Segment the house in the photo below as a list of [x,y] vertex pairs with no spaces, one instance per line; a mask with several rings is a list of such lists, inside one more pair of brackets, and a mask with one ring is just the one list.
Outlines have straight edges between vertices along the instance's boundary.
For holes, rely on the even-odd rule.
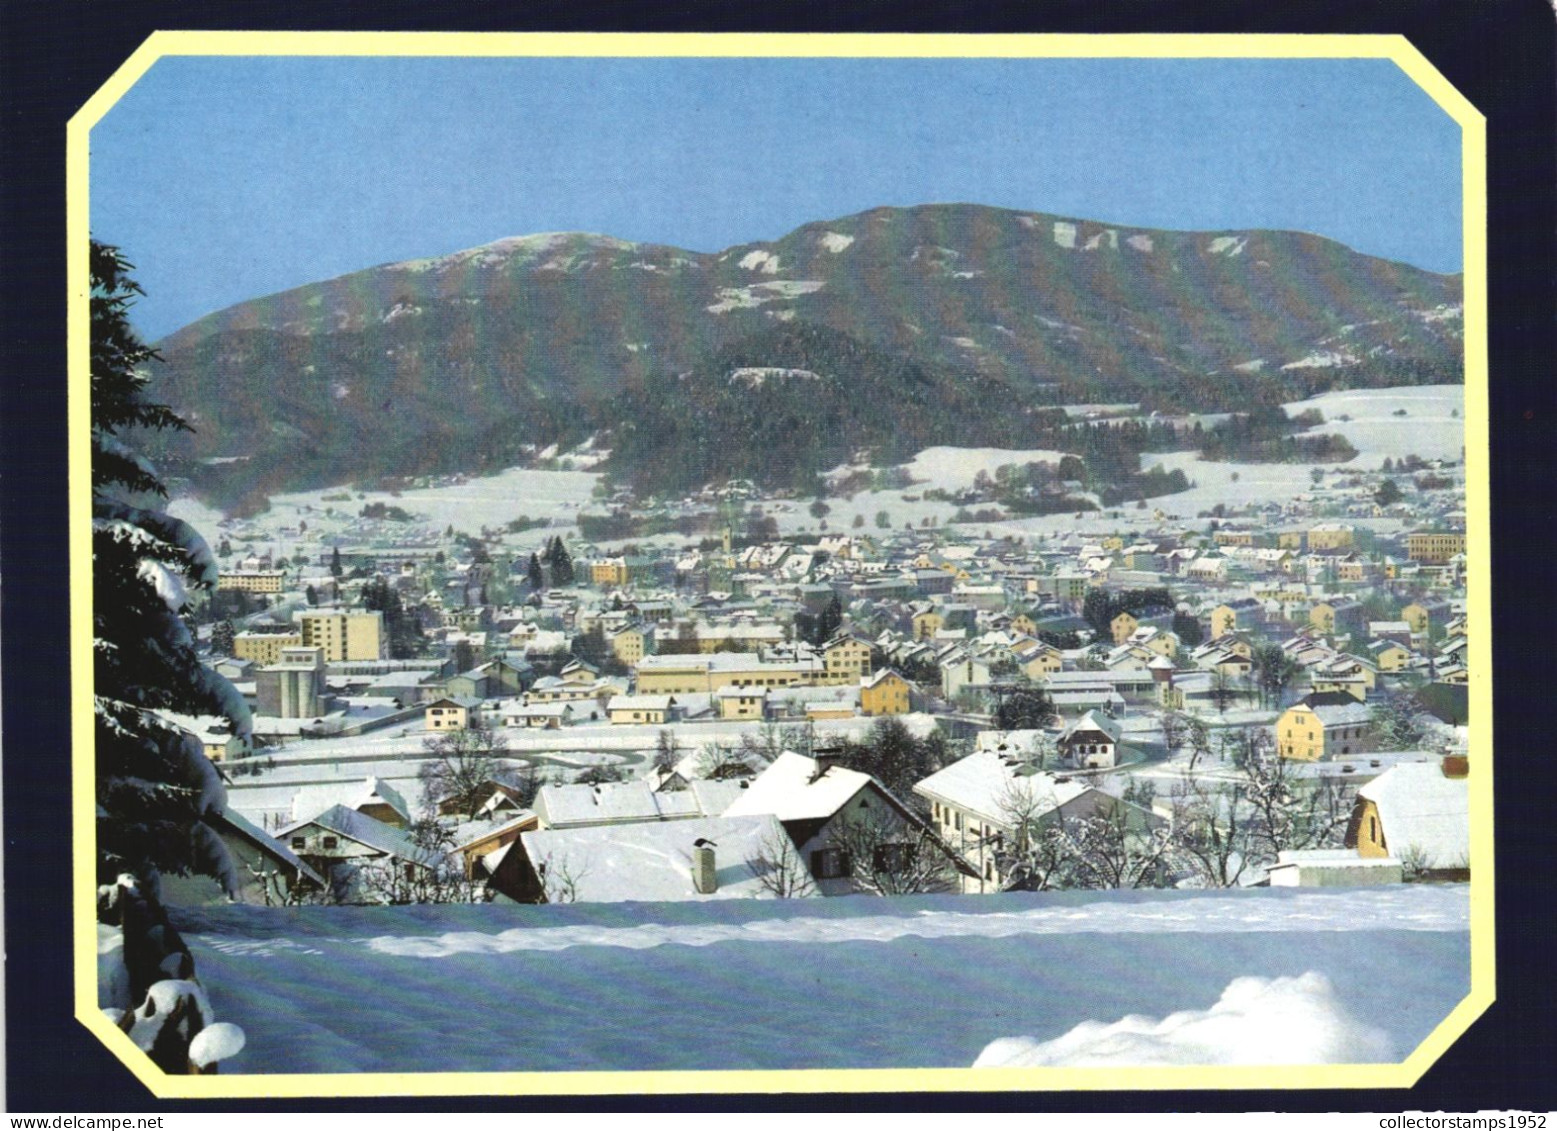
[[1119,724],[1096,710],[1089,710],[1062,730],[1057,741],[1058,750],[1069,763],[1079,768],[1092,769],[1111,769],[1116,765],[1121,732]]
[[281,663],[283,649],[301,647],[303,639],[300,631],[274,632],[245,631],[235,634],[233,646],[234,658],[265,666]]
[[781,824],[770,813],[741,816],[705,817],[662,824],[634,824],[524,831],[494,859],[487,886],[508,898],[527,903],[563,902],[582,903],[642,901],[673,902],[818,894]]
[[764,688],[759,688],[727,686],[719,689],[715,694],[719,717],[725,720],[761,719],[765,716],[768,691]]
[[1315,692],[1287,709],[1276,721],[1276,746],[1280,757],[1300,761],[1329,760],[1336,756],[1360,752],[1372,717],[1371,709],[1346,692]]
[[840,766],[834,756],[808,757],[787,750],[771,763],[723,813],[727,817],[771,814],[779,820],[823,895],[842,895],[860,890],[856,877],[856,866],[865,867],[864,862],[850,858],[851,829],[865,828],[879,830],[880,838],[873,851],[872,868],[882,868],[893,850],[920,843],[933,832],[871,775]]
[[1339,523],[1321,523],[1310,528],[1307,534],[1307,548],[1309,552],[1343,550],[1352,548],[1355,532],[1352,526]]
[[999,892],[1011,878],[1003,874],[1000,861],[1019,825],[1076,822],[1113,812],[1117,800],[1078,779],[1041,771],[1021,754],[993,749],[980,749],[915,784],[913,791],[931,803],[932,822],[942,840],[968,865],[961,884],[965,893]]
[[871,667],[872,648],[870,644],[846,632],[839,632],[821,646],[825,672],[819,682],[836,685],[854,683],[857,679],[870,673]]
[[906,714],[910,709],[910,683],[891,668],[882,668],[871,675],[860,677],[860,699],[861,713],[867,716]]
[[501,859],[501,853],[523,833],[538,829],[539,816],[531,810],[521,810],[483,828],[479,828],[455,841],[454,850],[462,857],[465,879],[472,880],[490,876]]
[[284,843],[256,826],[231,808],[205,819],[227,849],[238,885],[236,891],[228,892],[215,878],[198,873],[182,876],[169,872],[161,876],[161,898],[166,904],[189,906],[235,902],[258,905],[286,904],[299,888],[319,890],[326,886],[325,878]]
[[411,823],[411,809],[402,794],[378,777],[370,776],[360,781],[332,782],[300,786],[293,795],[291,803],[291,818],[295,823],[332,807],[341,806],[397,828],[403,828]]
[[1445,564],[1456,556],[1464,554],[1466,545],[1466,537],[1463,532],[1417,531],[1408,534],[1406,538],[1408,558],[1413,561],[1431,564]]
[[657,725],[672,721],[677,713],[678,701],[672,694],[639,694],[635,695],[619,695],[612,698],[607,706],[610,722],[615,725],[653,724]]
[[1110,622],[1110,627],[1113,643],[1117,645],[1124,644],[1139,626],[1139,619],[1127,611],[1122,611],[1114,616]]
[[470,726],[474,713],[481,703],[478,699],[443,697],[428,703],[424,710],[425,728],[430,731],[446,731],[463,730]]
[[558,729],[573,725],[577,713],[574,704],[569,702],[548,702],[512,707],[503,711],[503,726],[530,729]]
[[364,865],[383,864],[391,868],[430,869],[437,867],[441,861],[439,854],[420,847],[403,831],[342,805],[337,805],[310,819],[296,822],[277,830],[275,837],[324,877],[333,891],[348,902],[372,896],[362,887]]
[[1468,769],[1466,758],[1450,756],[1438,762],[1401,763],[1361,787],[1344,842],[1365,858],[1392,857],[1420,876],[1444,879],[1469,879],[1470,866],[1470,837]]

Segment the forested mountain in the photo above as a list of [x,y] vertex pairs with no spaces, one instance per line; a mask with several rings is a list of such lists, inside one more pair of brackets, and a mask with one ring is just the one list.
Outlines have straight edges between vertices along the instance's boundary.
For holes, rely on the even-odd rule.
[[[524,444],[572,443],[627,422],[641,431],[654,413],[654,396],[707,395],[718,382],[723,424],[761,415],[769,439],[788,418],[801,471],[827,462],[807,442],[833,450],[875,445],[880,437],[948,436],[943,420],[985,440],[1009,428],[1013,408],[1080,401],[1143,401],[1148,408],[1212,410],[1292,399],[1333,387],[1459,381],[1462,373],[1461,280],[1358,254],[1321,236],[1271,231],[1189,233],[1141,229],[972,205],[879,209],[802,227],[778,240],[703,253],[579,233],[522,236],[442,257],[387,265],[247,302],[203,319],[159,342],[158,393],[197,427],[175,453],[199,459],[248,457],[205,473],[260,490],[432,470],[478,470],[515,461]],[[730,369],[797,368],[818,349],[835,358],[824,396],[810,380],[728,381]],[[870,397],[840,395],[849,380],[870,381]],[[850,353],[862,360],[865,378],[850,370]]]

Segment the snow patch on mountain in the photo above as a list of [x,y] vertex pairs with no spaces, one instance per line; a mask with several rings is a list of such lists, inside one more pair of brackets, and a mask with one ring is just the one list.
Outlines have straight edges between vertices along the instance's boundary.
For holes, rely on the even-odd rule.
[[1139,251],[1148,253],[1152,251],[1154,246],[1152,238],[1148,235],[1138,233],[1127,237],[1126,242],[1131,248]]
[[820,280],[782,280],[741,287],[719,288],[719,301],[706,307],[710,313],[721,314],[733,309],[754,308],[768,302],[797,297],[820,290],[826,284]]
[[1089,237],[1084,246],[1084,250],[1096,250],[1100,248],[1105,240],[1111,250],[1118,250],[1118,232],[1113,229],[1106,229]]
[[1262,358],[1257,358],[1246,362],[1235,364],[1232,369],[1241,372],[1258,372],[1264,369],[1266,364],[1266,360]]
[[1319,351],[1281,366],[1282,370],[1305,368],[1325,368],[1340,367],[1356,364],[1359,359],[1353,354],[1341,351]]
[[739,262],[739,266],[744,269],[770,275],[778,273],[780,262],[778,256],[764,250],[758,249],[747,253]]
[[[388,269],[410,273],[443,272],[455,267],[491,268],[512,261],[528,261],[537,259],[567,245],[580,251],[630,251],[639,247],[636,243],[597,233],[575,232],[547,232],[501,239],[488,244],[439,257],[410,260],[390,265]],[[567,269],[562,258],[555,258],[542,269]],[[577,255],[568,258],[576,261]]]
[[1463,304],[1440,304],[1429,310],[1416,310],[1412,312],[1424,322],[1429,323],[1448,321],[1463,321]]
[[741,384],[754,389],[760,387],[768,380],[821,380],[820,375],[813,371],[797,368],[773,367],[740,367],[731,371],[727,379],[729,384]]
[[855,242],[855,236],[828,231],[819,238],[819,243],[828,251],[834,254],[841,253]]
[[1062,221],[1055,221],[1053,227],[1053,234],[1054,242],[1062,248],[1072,249],[1076,246],[1077,228],[1075,224]]
[[1208,247],[1209,252],[1213,254],[1223,254],[1229,257],[1241,254],[1247,245],[1247,238],[1239,236],[1223,236],[1212,239]]

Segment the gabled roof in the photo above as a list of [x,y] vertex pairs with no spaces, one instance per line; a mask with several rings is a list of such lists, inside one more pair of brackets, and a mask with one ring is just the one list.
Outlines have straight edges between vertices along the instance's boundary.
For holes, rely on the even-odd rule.
[[1095,710],[1090,710],[1061,730],[1059,737],[1062,741],[1074,737],[1077,733],[1089,731],[1098,731],[1104,734],[1113,742],[1119,742],[1122,732],[1118,723]]
[[387,804],[409,822],[411,818],[411,808],[399,792],[377,777],[370,776],[363,780],[301,786],[293,796],[292,813],[294,821],[299,821],[337,805],[356,810],[366,805]]
[[882,793],[887,793],[869,774],[835,765],[822,769],[816,760],[793,752],[785,751],[725,810],[726,817],[770,813],[782,821],[829,819],[846,805],[861,790],[873,786]]
[[321,888],[325,886],[325,880],[318,872],[300,858],[284,843],[271,834],[264,831],[234,810],[228,809],[212,819],[218,827],[225,825],[230,831],[253,844],[262,851],[284,862],[299,876],[307,879]]
[[312,825],[334,832],[385,855],[430,867],[437,863],[438,855],[419,846],[401,830],[341,805],[336,805],[317,816],[288,825],[276,831],[278,836],[287,836],[299,829]]
[[1445,869],[1467,866],[1469,858],[1468,778],[1446,778],[1439,762],[1398,764],[1358,790],[1358,796],[1376,804],[1389,854],[1397,858],[1415,847],[1425,854],[1425,867]]
[[[1027,794],[1038,803],[1034,817],[1059,808],[1089,792],[1092,787],[1078,780],[1044,772],[1020,772],[1027,768],[1020,759],[1003,757],[998,751],[985,749],[966,756],[914,785],[914,792],[977,816],[989,823],[1008,826],[1011,819],[1008,812],[1013,793]],[[1027,808],[1025,795],[1022,808]]]
[[[670,823],[631,824],[522,832],[519,837],[531,866],[565,869],[576,888],[573,897],[576,902],[687,901],[761,897],[767,893],[759,877],[760,859],[773,853],[776,845],[790,843],[782,827],[772,815],[708,817]],[[698,893],[692,881],[692,852],[698,840],[713,842],[718,886],[712,893]]]

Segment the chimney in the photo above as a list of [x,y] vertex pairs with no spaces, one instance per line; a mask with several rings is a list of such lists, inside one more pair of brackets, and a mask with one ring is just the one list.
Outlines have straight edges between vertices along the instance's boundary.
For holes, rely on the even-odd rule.
[[692,877],[695,890],[700,894],[712,894],[717,890],[718,884],[716,866],[715,843],[702,838],[694,842],[692,865]]
[[810,780],[814,781],[818,779],[830,769],[841,765],[844,751],[841,745],[830,745],[814,748],[813,759],[816,765],[816,769]]
[[1441,762],[1441,769],[1444,777],[1453,779],[1466,778],[1468,774],[1468,758],[1464,755],[1444,755]]

